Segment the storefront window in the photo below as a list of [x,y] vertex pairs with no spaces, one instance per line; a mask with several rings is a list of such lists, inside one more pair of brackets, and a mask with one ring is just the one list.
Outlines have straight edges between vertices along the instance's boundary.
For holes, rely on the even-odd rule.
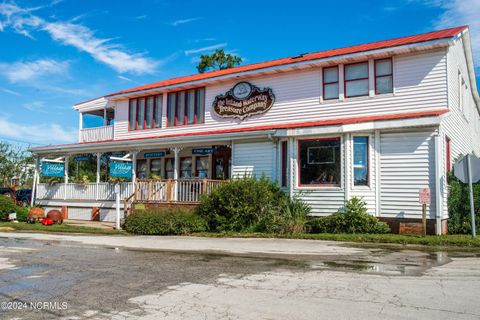
[[197,157],[196,160],[196,172],[198,177],[202,179],[207,178],[208,176],[209,161],[209,157],[207,156],[203,156],[201,157]]
[[329,139],[307,140],[299,141],[299,154],[300,184],[305,185],[341,186],[341,161],[340,138],[327,138]]
[[354,177],[354,186],[368,186],[368,137],[354,137],[353,159]]
[[129,129],[134,130],[154,128],[159,128],[161,125],[162,99],[162,95],[159,95],[142,98],[130,99],[129,106]]
[[145,160],[137,160],[137,178],[140,179],[146,179],[147,177],[147,161]]
[[180,163],[180,178],[191,178],[192,176],[192,159],[191,157],[187,157],[185,158],[181,158]]
[[174,158],[169,158],[165,159],[165,164],[166,178],[169,179],[173,179],[174,177]]
[[162,178],[161,169],[161,164],[162,160],[160,159],[152,159],[150,163],[150,174],[152,178]]

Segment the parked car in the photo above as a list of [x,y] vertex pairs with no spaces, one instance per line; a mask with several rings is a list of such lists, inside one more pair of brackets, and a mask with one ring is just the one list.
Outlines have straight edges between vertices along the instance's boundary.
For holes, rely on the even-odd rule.
[[0,187],[0,195],[6,196],[11,198],[15,198],[16,194],[15,190],[13,188],[7,187]]
[[12,199],[17,205],[24,206],[28,206],[30,203],[32,195],[32,189],[28,188],[29,189],[22,189],[16,190],[10,187],[0,187],[0,195],[6,196],[12,198]]
[[19,205],[24,206],[28,206],[30,203],[32,195],[32,189],[30,188],[26,188],[28,189],[22,189],[16,190],[15,197],[16,195],[16,203]]

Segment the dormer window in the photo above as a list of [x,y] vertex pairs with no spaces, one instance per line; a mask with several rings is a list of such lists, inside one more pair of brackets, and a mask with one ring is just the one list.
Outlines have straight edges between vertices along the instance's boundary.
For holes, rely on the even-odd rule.
[[195,124],[204,123],[205,103],[205,88],[200,88],[183,91],[168,93],[167,118],[167,126],[178,126]]
[[387,59],[375,60],[375,93],[378,94],[393,93],[393,75],[392,58]]
[[157,96],[152,96],[130,99],[129,104],[129,130],[138,130],[156,128],[161,128],[161,115],[162,111],[163,95],[155,95]]
[[369,81],[368,62],[358,63],[345,65],[344,73],[345,79],[345,97],[349,97],[366,96],[369,94]]

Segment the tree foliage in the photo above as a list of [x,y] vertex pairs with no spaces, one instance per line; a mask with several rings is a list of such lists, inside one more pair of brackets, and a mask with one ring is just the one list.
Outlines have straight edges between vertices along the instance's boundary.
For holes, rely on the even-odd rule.
[[32,177],[34,160],[31,154],[27,151],[17,146],[14,146],[6,142],[0,142],[0,186],[10,186],[11,180],[12,178],[16,177],[20,179],[20,183],[24,185],[29,183],[29,178]]
[[197,69],[199,73],[203,73],[207,71],[220,70],[231,68],[241,64],[243,58],[227,53],[225,53],[223,49],[217,49],[214,53],[210,54],[203,55],[200,57],[200,61],[198,65],[197,64]]

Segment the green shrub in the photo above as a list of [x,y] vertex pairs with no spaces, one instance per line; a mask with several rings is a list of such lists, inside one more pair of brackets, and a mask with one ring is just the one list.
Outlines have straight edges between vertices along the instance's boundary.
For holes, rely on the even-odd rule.
[[[459,234],[471,234],[471,223],[470,204],[468,186],[467,184],[463,183],[459,180],[451,173],[449,177],[448,212],[449,210],[448,229],[448,233]],[[476,227],[477,233],[480,232],[480,183],[473,184],[474,203],[476,222]]]
[[196,212],[207,221],[209,231],[234,231],[238,232],[243,231],[266,231],[267,226],[280,218],[282,207],[288,197],[286,193],[281,190],[277,183],[270,180],[264,176],[257,180],[254,176],[247,176],[239,179],[235,179],[224,184],[212,191],[211,194],[203,196],[200,204]]
[[29,209],[25,207],[19,206],[17,206],[16,209],[16,219],[21,222],[26,222],[27,220]]
[[287,197],[282,198],[279,209],[278,211],[272,211],[261,220],[258,225],[256,231],[281,234],[298,234],[304,232],[309,213],[311,212],[311,206],[303,200],[299,195],[296,195],[291,198]]
[[134,212],[126,218],[124,226],[125,230],[130,233],[146,235],[183,235],[195,232],[202,232],[206,230],[206,223],[204,219],[190,210],[180,209],[167,209],[163,210],[147,210],[143,211],[139,210]]
[[390,229],[387,224],[378,220],[379,219],[367,213],[366,203],[360,199],[354,197],[346,203],[345,210],[344,212],[337,212],[329,216],[321,217],[312,217],[307,224],[307,229],[312,233],[358,233],[381,234],[390,232]]
[[16,212],[16,206],[12,199],[12,198],[4,196],[0,196],[0,219],[4,220],[7,219],[9,214]]

